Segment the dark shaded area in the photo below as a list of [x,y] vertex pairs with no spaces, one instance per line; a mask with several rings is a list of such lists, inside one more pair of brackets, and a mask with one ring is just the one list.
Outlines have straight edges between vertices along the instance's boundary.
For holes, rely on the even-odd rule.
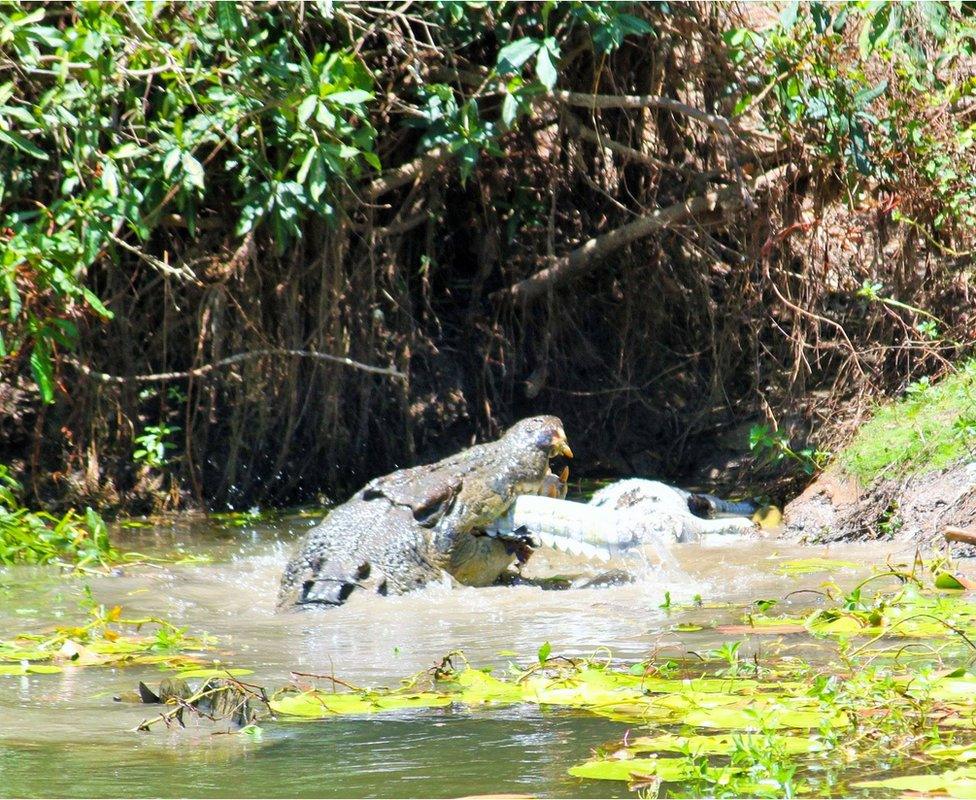
[[[180,219],[157,227],[145,250],[192,266],[197,284],[164,275],[121,248],[92,271],[88,283],[116,314],[110,323],[83,319],[76,361],[129,382],[101,383],[61,360],[57,404],[45,408],[29,385],[26,357],[1,382],[0,460],[16,466],[41,500],[134,509],[199,504],[217,508],[305,502],[322,495],[341,499],[370,478],[492,437],[519,417],[543,413],[562,417],[575,452],[577,474],[708,478],[719,434],[739,432],[728,453],[746,450],[741,424],[769,419],[805,440],[810,430],[854,414],[870,393],[897,387],[910,376],[943,368],[959,349],[916,349],[911,328],[888,308],[856,297],[864,281],[881,280],[887,292],[932,311],[961,332],[972,322],[966,286],[950,259],[931,250],[914,228],[893,229],[889,214],[876,208],[853,212],[843,206],[843,177],[837,165],[816,158],[803,142],[727,141],[690,116],[655,108],[588,110],[542,102],[533,117],[498,141],[503,156],[485,153],[467,181],[450,158],[430,174],[366,201],[362,185],[348,188],[346,213],[332,225],[313,217],[302,224],[301,238],[281,251],[271,231],[235,236],[236,209],[220,187],[221,156],[192,232]],[[564,43],[559,88],[608,95],[655,94],[728,116],[745,69],[732,63],[721,34],[738,13],[730,8],[690,3],[639,8],[656,33],[601,56],[580,27]],[[525,307],[506,298],[505,290],[586,241],[648,214],[778,169],[776,185],[749,198],[752,208],[729,213],[721,205],[612,253],[591,270]],[[410,98],[416,64],[399,27],[378,25],[362,42],[370,68]],[[482,72],[495,63],[496,34],[466,39],[441,28],[439,52],[427,51],[419,67],[428,78],[457,67]],[[216,369],[204,376],[143,383],[131,376],[193,369],[236,354],[278,348],[329,353],[405,373],[405,381],[306,357],[264,356]],[[417,156],[419,135],[393,103],[380,103],[375,119],[384,166],[405,165]],[[177,427],[167,469],[151,471],[132,462],[133,439],[149,425]],[[580,135],[580,126],[658,159],[663,167],[627,160]],[[341,30],[309,22],[303,33],[311,53],[325,43],[345,44]],[[457,74],[446,79],[462,97],[472,88]],[[491,118],[499,108],[487,100],[481,114]]]

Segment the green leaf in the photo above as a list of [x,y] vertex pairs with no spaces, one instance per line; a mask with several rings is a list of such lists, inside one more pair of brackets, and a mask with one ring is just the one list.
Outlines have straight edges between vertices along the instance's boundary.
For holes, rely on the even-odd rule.
[[181,158],[181,151],[178,149],[172,149],[166,155],[163,162],[163,174],[166,179],[171,177],[176,167],[179,163]]
[[230,39],[238,36],[243,32],[244,26],[244,21],[238,10],[236,2],[218,2],[214,4],[218,28],[225,39]]
[[697,756],[705,754],[712,755],[726,755],[734,753],[738,749],[755,744],[761,746],[773,746],[779,751],[792,755],[816,752],[827,749],[826,745],[819,741],[816,736],[792,736],[773,734],[750,734],[736,733],[732,734],[679,736],[672,734],[663,734],[651,737],[641,736],[630,739],[626,749],[633,754],[664,751],[669,752],[690,752]]
[[935,792],[947,792],[954,797],[976,797],[976,768],[968,767],[933,775],[914,775],[856,782],[850,785],[859,788],[880,788],[929,794]]
[[940,572],[935,579],[935,584],[936,588],[944,590],[963,590],[967,588],[961,581],[951,574],[947,572]]
[[921,2],[916,7],[920,12],[925,25],[931,35],[939,41],[943,41],[948,36],[948,30],[947,26],[949,14],[946,4],[942,2]]
[[43,161],[48,161],[48,155],[23,136],[13,131],[8,131],[0,130],[0,142],[4,142],[25,153],[33,157]]
[[16,675],[23,676],[31,673],[38,674],[52,674],[59,673],[63,671],[61,667],[55,665],[43,664],[0,664],[0,675]]
[[848,568],[856,568],[858,564],[850,561],[813,557],[813,558],[785,560],[775,567],[774,571],[780,574],[788,576],[795,576],[825,571],[833,571]]
[[320,153],[316,153],[315,157],[312,161],[308,177],[308,189],[309,195],[314,202],[318,202],[327,189],[328,183],[328,173],[326,167],[325,162]]
[[382,166],[379,158],[376,153],[369,151],[365,151],[361,153],[364,160],[371,166],[378,171],[382,170]]
[[146,154],[149,150],[132,142],[126,142],[112,150],[110,154],[113,159],[125,159],[138,157]]
[[31,369],[35,380],[40,390],[42,398],[45,403],[54,403],[54,385],[53,366],[47,343],[42,339],[36,339],[30,357]]
[[792,0],[780,15],[779,22],[782,27],[788,31],[793,28],[798,17],[799,7],[799,0]]
[[295,179],[300,183],[305,183],[308,174],[312,164],[318,154],[317,148],[313,146],[308,150],[298,171]]
[[542,84],[551,91],[554,88],[558,78],[558,73],[551,54],[548,48],[539,48],[538,55],[536,61],[536,70],[537,76]]
[[547,641],[540,646],[538,653],[538,659],[540,663],[545,663],[548,659],[551,652],[551,644]]
[[119,174],[114,162],[108,158],[103,164],[101,180],[101,185],[111,197],[117,198],[119,193],[118,186]]
[[204,175],[204,169],[198,160],[190,152],[184,152],[181,159],[187,181],[201,190],[205,188]]
[[373,93],[358,89],[341,91],[326,95],[323,99],[331,103],[346,106],[360,105],[365,102],[374,99]]
[[452,703],[451,697],[443,694],[427,692],[421,692],[409,695],[393,695],[361,693],[334,693],[319,691],[313,691],[300,694],[293,694],[271,700],[269,705],[274,712],[282,715],[317,718],[348,714],[359,715],[413,708],[445,707]]
[[502,75],[520,71],[523,64],[540,49],[542,43],[537,40],[529,37],[524,37],[508,44],[499,51],[496,62],[496,71]]
[[314,112],[319,102],[318,97],[313,95],[309,95],[302,101],[297,110],[297,115],[298,121],[304,125]]
[[518,99],[511,93],[506,93],[502,103],[501,117],[504,124],[510,129],[517,118],[518,106]]
[[113,312],[108,309],[97,296],[96,294],[86,287],[82,286],[81,289],[82,294],[89,306],[90,306],[103,317],[109,319],[115,318]]
[[886,78],[872,88],[865,89],[857,93],[854,98],[854,104],[859,109],[863,109],[871,102],[884,94],[888,86],[888,82]]

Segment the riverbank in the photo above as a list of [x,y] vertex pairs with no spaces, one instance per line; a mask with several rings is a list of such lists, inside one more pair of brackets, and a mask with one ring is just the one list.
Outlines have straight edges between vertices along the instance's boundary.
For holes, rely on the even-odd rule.
[[786,535],[816,542],[851,540],[908,538],[921,543],[938,545],[946,527],[976,528],[976,362],[968,361],[939,381],[921,381],[909,386],[901,399],[879,406],[846,446],[836,456],[831,466],[785,508]]

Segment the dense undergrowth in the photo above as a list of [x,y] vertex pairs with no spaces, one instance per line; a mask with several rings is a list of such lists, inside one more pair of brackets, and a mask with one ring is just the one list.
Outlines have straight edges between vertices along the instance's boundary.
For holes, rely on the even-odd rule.
[[42,511],[33,511],[23,505],[23,486],[10,475],[6,467],[0,464],[0,566],[17,563],[44,564],[55,562],[70,562],[79,567],[102,564],[119,555],[112,549],[104,520],[89,507],[82,516],[73,510],[57,515]]
[[582,462],[598,473],[673,473],[694,457],[696,438],[750,417],[776,428],[798,418],[798,436],[870,396],[938,370],[968,352],[973,318],[967,292],[974,199],[970,9],[963,4],[790,3],[778,17],[765,6],[693,3],[439,3],[376,7],[348,4],[14,3],[0,9],[0,304],[0,458],[45,502],[70,500],[100,507],[291,502],[349,490],[370,476],[492,434],[519,415],[540,411],[562,415]]

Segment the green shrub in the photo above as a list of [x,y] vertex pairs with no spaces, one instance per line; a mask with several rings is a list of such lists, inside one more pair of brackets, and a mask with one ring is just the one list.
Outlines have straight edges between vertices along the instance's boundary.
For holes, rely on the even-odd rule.
[[114,556],[109,540],[105,521],[93,510],[87,507],[83,515],[71,509],[61,517],[42,511],[32,511],[18,504],[22,489],[4,465],[0,465],[0,565],[9,565],[18,563],[41,564],[56,562],[70,562],[80,566],[105,563]]

